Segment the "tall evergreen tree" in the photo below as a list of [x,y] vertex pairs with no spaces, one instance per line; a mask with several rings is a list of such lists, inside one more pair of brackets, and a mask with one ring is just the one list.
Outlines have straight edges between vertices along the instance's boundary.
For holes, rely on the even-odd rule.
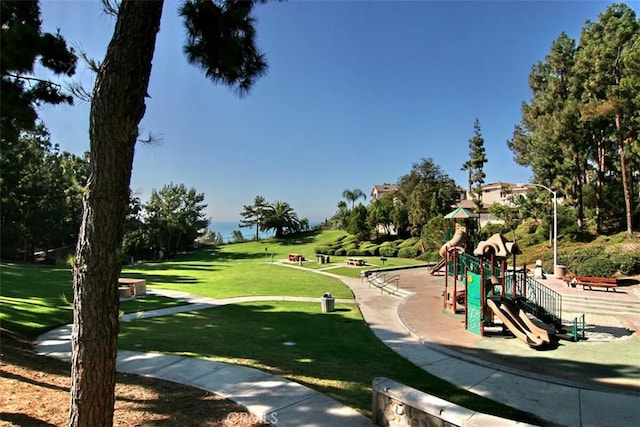
[[[120,269],[120,251],[129,199],[129,189],[135,144],[139,133],[138,125],[144,114],[152,61],[163,8],[163,1],[123,0],[118,7],[114,32],[96,77],[90,112],[90,177],[83,201],[84,211],[73,268],[74,286],[74,327],[72,335],[70,426],[111,425],[113,419],[118,323],[118,296],[116,284]],[[232,87],[245,95],[255,80],[265,72],[267,65],[255,45],[252,13],[253,1],[235,1],[189,0],[179,9],[187,30],[187,41],[184,49],[189,62],[202,68],[209,79]]]
[[146,227],[148,231],[153,237],[152,242],[154,246],[168,255],[172,255],[191,247],[194,241],[206,228],[209,224],[205,211],[207,206],[204,202],[204,194],[196,192],[195,188],[188,188],[183,184],[176,185],[172,183],[164,186],[159,190],[153,190],[148,202],[143,205]]
[[31,131],[35,129],[37,118],[36,107],[42,103],[56,104],[65,103],[72,104],[72,97],[63,92],[60,84],[34,76],[34,66],[37,61],[44,67],[57,75],[71,76],[75,73],[76,59],[73,49],[67,47],[66,41],[60,34],[42,33],[41,28],[39,1],[1,1],[0,6],[1,34],[0,39],[0,102],[2,106],[0,124],[0,133],[4,152],[5,144],[17,141],[20,131]]
[[566,203],[575,203],[578,209],[577,228],[581,229],[583,225],[583,203],[582,188],[586,164],[586,148],[583,127],[580,121],[579,98],[579,85],[574,72],[575,41],[563,33],[552,44],[550,52],[545,59],[534,66],[529,76],[529,84],[532,91],[532,101],[523,104],[521,124],[517,127],[513,137],[507,144],[516,155],[515,159],[519,164],[531,166],[534,174],[534,180],[550,187],[568,189]]
[[240,227],[255,227],[255,241],[258,242],[259,240],[259,234],[260,226],[264,216],[264,212],[267,205],[266,200],[261,196],[256,196],[252,205],[244,205],[243,209],[240,213],[242,218],[240,222]]
[[624,4],[612,4],[599,16],[597,22],[587,21],[581,34],[579,55],[577,65],[583,77],[584,100],[587,104],[583,111],[588,120],[604,120],[612,125],[612,138],[618,153],[619,167],[625,210],[626,231],[630,236],[633,230],[633,200],[629,155],[638,139],[638,124],[637,92],[625,90],[639,80],[639,68],[634,60],[638,57],[638,45],[640,41],[640,22],[631,8]]
[[468,190],[476,206],[478,213],[482,208],[482,187],[486,176],[484,172],[484,166],[487,162],[486,151],[484,145],[484,138],[482,137],[479,119],[477,117],[474,123],[474,132],[473,136],[469,141],[469,159],[463,165],[462,170],[468,172]]

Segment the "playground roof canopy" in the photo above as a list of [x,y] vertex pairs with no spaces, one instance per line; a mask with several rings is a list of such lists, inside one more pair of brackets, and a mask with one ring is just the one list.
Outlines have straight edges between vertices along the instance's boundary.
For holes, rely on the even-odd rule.
[[479,216],[468,209],[463,207],[458,207],[456,209],[444,216],[444,218],[451,219],[461,219],[476,218]]

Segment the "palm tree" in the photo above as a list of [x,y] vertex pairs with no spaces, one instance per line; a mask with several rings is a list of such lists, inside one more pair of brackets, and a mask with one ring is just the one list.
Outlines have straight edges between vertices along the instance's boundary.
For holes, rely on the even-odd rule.
[[350,190],[349,189],[345,189],[342,194],[343,197],[352,203],[352,210],[355,206],[355,203],[358,199],[362,198],[366,201],[366,195],[361,189],[357,188]]
[[267,205],[265,208],[264,215],[261,227],[263,231],[275,230],[275,237],[280,238],[287,234],[297,232],[301,230],[301,224],[293,208],[286,202],[277,201],[273,204]]

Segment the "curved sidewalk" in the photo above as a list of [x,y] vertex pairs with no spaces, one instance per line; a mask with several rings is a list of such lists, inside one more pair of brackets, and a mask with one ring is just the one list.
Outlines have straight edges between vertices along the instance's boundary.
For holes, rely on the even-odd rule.
[[[146,376],[188,385],[216,394],[239,403],[264,422],[279,426],[294,427],[307,426],[312,427],[351,426],[356,427],[373,426],[372,421],[353,409],[312,389],[297,383],[256,369],[225,363],[171,355],[120,350],[117,356],[116,370],[120,372]],[[173,291],[154,291],[154,293],[186,301],[187,305],[124,315],[121,321],[127,321],[209,308],[229,304],[252,301],[298,301],[319,302],[319,298],[298,298],[282,296],[234,298],[216,300]],[[35,352],[66,361],[71,361],[71,325],[66,325],[41,335],[34,343]],[[338,302],[353,303],[352,299],[344,300]]]

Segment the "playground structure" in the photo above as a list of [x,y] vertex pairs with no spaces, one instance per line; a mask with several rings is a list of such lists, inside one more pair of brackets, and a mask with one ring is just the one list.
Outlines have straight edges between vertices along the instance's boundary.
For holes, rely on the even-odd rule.
[[[443,217],[454,221],[453,226],[450,232],[454,232],[448,241],[443,244],[439,251],[440,259],[436,265],[431,269],[431,274],[434,275],[442,269],[448,263],[448,252],[455,250],[458,254],[467,251],[473,246],[473,232],[476,228],[476,221],[478,216],[467,209],[459,207]],[[456,220],[463,220],[464,224],[455,221]]]
[[[445,257],[446,272],[443,299],[444,308],[456,313],[464,311],[466,331],[485,337],[487,326],[496,326],[495,318],[500,320],[503,330],[507,329],[516,337],[531,347],[537,348],[550,345],[552,340],[547,329],[537,325],[530,317],[534,317],[547,324],[553,325],[552,330],[558,330],[561,326],[562,299],[559,294],[527,276],[526,268],[516,269],[516,256],[520,251],[515,243],[509,241],[499,234],[495,234],[488,239],[479,243],[471,255],[450,244],[451,240],[443,245]],[[512,267],[507,267],[507,260],[512,256]]]

